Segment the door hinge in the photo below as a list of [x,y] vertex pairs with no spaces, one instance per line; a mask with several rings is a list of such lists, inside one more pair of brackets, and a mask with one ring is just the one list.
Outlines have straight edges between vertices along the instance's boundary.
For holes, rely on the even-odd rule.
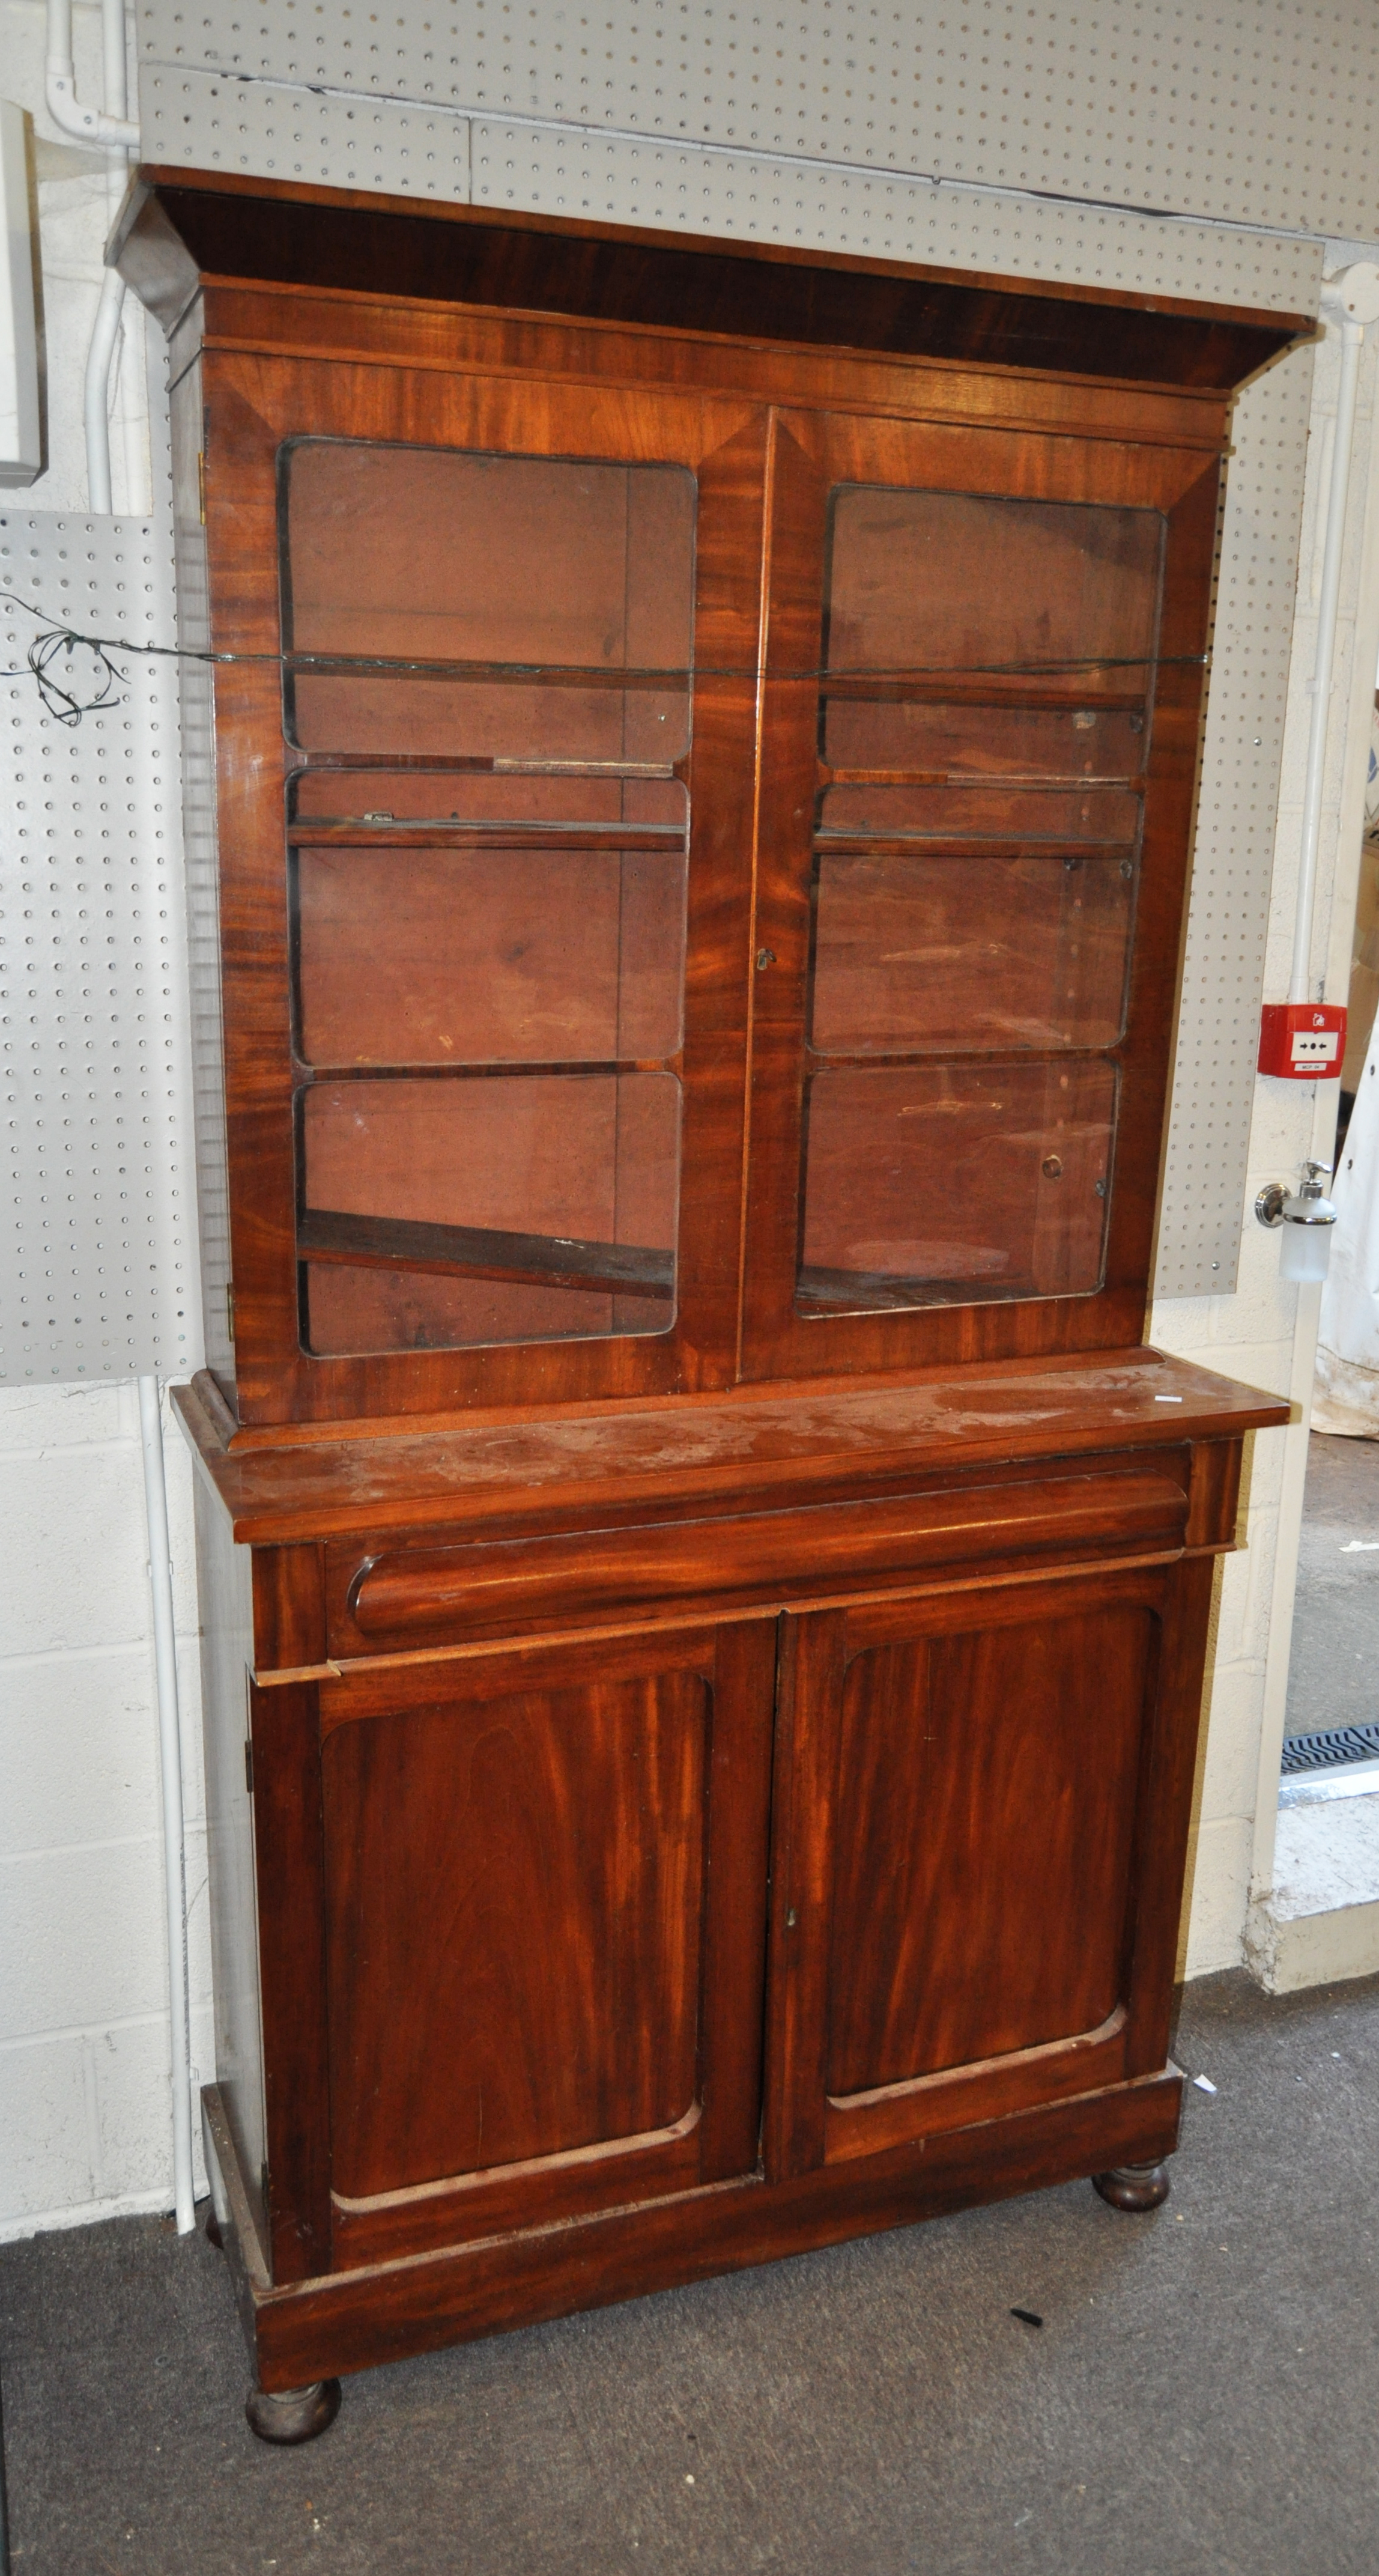
[[229,1341],[233,1345],[235,1341],[235,1298],[233,1282],[227,1280],[225,1288],[227,1332]]
[[244,1755],[246,1790],[251,1797],[254,1792],[254,1773],[252,1740],[246,1737],[244,1744]]
[[206,523],[206,501],[205,456],[204,451],[198,451],[197,466],[199,514],[200,524],[204,527]]

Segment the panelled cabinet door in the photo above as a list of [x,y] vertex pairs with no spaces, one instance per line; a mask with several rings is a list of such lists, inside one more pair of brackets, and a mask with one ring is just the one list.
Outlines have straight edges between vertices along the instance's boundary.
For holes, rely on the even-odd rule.
[[1161,1137],[1164,1073],[1189,830],[1219,462],[1214,451],[966,425],[790,412],[773,415],[743,1372],[760,1378],[1129,1344],[1139,1338]]
[[1164,2065],[1178,1913],[1168,1896],[1179,1887],[1198,1714],[1192,1682],[1209,1600],[1209,1572],[1194,1564],[999,1587],[784,1621],[773,1877],[772,2004],[765,2146],[768,2173],[782,2175],[878,2151],[1154,2070]]
[[767,1621],[655,1638],[464,1657],[346,1679],[322,1689],[323,1866],[334,2259],[338,2266],[541,2222],[753,2170],[758,2157],[767,1820],[775,1632]]

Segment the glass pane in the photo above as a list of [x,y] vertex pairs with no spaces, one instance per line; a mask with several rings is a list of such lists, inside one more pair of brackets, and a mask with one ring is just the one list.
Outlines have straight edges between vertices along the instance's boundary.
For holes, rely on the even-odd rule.
[[[803,1171],[804,1219],[796,1302],[806,1314],[1090,1293],[1101,1283],[1111,1186],[1118,1070],[1104,1055],[1124,1035],[1158,629],[1164,521],[1153,511],[848,485],[831,495]],[[828,1055],[872,1060],[827,1066]]]
[[1156,632],[1162,524],[1159,514],[1140,510],[846,486],[834,493],[826,655],[829,671],[1049,672],[1152,655]]
[[328,846],[299,848],[295,864],[298,956],[298,1052],[313,1066],[596,1062],[667,1057],[679,1050],[684,966],[685,857],[678,835],[662,850]]
[[1035,1062],[908,1068],[890,1066],[820,1071],[807,1094],[804,1230],[796,1301],[804,1312],[850,1311],[1086,1292],[1100,1285],[1116,1095],[1116,1069],[1094,1058],[1059,1066]]
[[515,774],[488,770],[454,771],[431,765],[411,769],[323,766],[297,771],[290,784],[290,819],[331,824],[439,823],[585,825],[625,822],[640,827],[684,831],[688,817],[685,787],[671,779],[597,775],[575,769],[563,775]]
[[672,1074],[325,1080],[306,1089],[302,1111],[303,1208],[298,1237],[306,1274],[306,1340],[312,1351],[342,1353],[667,1330],[674,1315],[680,1088]]
[[[824,702],[824,756],[835,770],[897,769],[932,773],[938,782],[970,777],[1133,779],[1142,769],[1147,737],[1144,715],[1137,709],[930,704],[829,695]],[[1126,675],[1142,687],[1141,673]]]
[[1121,1035],[1135,889],[1129,860],[828,854],[820,858],[810,1041],[817,1053],[958,1052],[1108,1046]]
[[821,829],[830,833],[919,836],[1055,842],[1105,842],[1133,846],[1139,828],[1140,801],[1137,795],[1114,789],[1073,791],[974,784],[959,786],[868,785],[829,788],[821,799]]
[[306,441],[286,453],[285,632],[290,653],[371,663],[477,664],[474,673],[295,670],[289,684],[289,729],[304,748],[362,753],[670,764],[687,748],[694,508],[694,479],[680,468],[546,460],[338,441]]

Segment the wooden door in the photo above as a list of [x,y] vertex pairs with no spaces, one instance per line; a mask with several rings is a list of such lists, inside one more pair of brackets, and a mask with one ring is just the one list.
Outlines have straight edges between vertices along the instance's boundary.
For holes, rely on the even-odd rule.
[[766,2158],[769,2175],[850,2159],[1160,2068],[1165,2056],[1211,1567],[1186,1563],[786,1618],[778,1736]]
[[796,1376],[1133,1344],[1140,1337],[1153,1219],[1200,710],[1219,461],[1214,450],[1025,429],[784,411],[773,413],[743,1333],[743,1374]]
[[454,1405],[619,1397],[730,1383],[735,1357],[766,412],[751,400],[528,378],[502,370],[495,371],[309,364],[214,350],[206,358],[206,510],[216,687],[221,903],[237,1405],[244,1421],[443,1411]]
[[463,1656],[347,1678],[322,1690],[323,1896],[330,2096],[331,2229],[337,2266],[536,2223],[750,2172],[757,2163],[774,1623],[763,1621],[635,1639]]

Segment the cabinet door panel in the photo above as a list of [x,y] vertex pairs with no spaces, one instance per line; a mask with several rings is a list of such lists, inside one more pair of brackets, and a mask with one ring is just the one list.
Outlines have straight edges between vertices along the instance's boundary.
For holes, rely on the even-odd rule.
[[1058,442],[989,426],[954,437],[942,424],[786,410],[773,422],[763,713],[742,1352],[745,1377],[798,1376],[1120,1346],[1139,1339],[1152,1225],[1182,892],[1188,842],[1217,488],[1216,462],[1150,442]]
[[327,1729],[323,1746],[327,1966],[337,2258],[352,2259],[706,2179],[755,2162],[772,1633],[767,1623],[697,1639],[689,1656],[641,1642],[639,1659],[575,1648],[535,1669],[520,1649],[432,1667],[423,1693],[412,1669],[373,1682],[375,1706]]
[[[338,1731],[327,1743],[325,1765],[330,1912],[331,2056],[337,2079],[333,2166],[338,2189],[359,2195],[673,2126],[694,2104],[701,1939],[707,1686],[699,1675],[675,1674],[390,1717]],[[399,1999],[422,1997],[426,2011],[398,2011]]]
[[1151,1612],[1138,1602],[1059,1619],[878,1646],[851,1661],[844,1693],[830,1975],[828,2094],[840,2098],[1093,2030],[1120,2001],[1140,1738],[1155,1644]]
[[219,350],[209,363],[208,540],[216,618],[223,967],[238,1408],[244,1422],[433,1413],[465,1405],[607,1399],[729,1384],[735,1367],[766,413],[752,401],[405,366],[327,368]]
[[786,1618],[776,1772],[766,2170],[777,2175],[872,2152],[1141,2073],[1164,2058],[1209,1597],[1210,1567],[1185,1564],[1000,1584],[962,1595]]

